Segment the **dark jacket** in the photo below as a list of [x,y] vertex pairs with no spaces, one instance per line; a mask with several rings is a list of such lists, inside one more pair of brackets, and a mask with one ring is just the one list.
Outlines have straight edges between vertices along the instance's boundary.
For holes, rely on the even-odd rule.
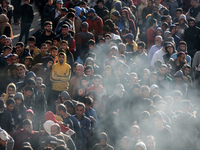
[[0,114],[0,124],[1,128],[8,132],[12,132],[13,130],[13,121],[12,120],[11,113],[10,113],[6,110],[4,110],[3,113]]
[[32,23],[34,16],[33,9],[31,5],[27,4],[23,4],[20,9],[21,22],[24,23]]

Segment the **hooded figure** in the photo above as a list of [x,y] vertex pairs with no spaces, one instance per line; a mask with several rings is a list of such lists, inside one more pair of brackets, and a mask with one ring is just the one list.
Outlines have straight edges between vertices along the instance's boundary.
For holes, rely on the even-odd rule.
[[[130,33],[131,33],[135,36],[133,37],[136,37],[136,27],[134,21],[131,19],[130,19],[128,10],[125,9],[123,10],[122,11],[122,18],[124,25],[123,24],[124,28],[128,28]],[[126,16],[123,15],[124,13]]]
[[[63,52],[61,52],[57,55],[59,56],[58,60],[59,60],[57,63],[52,66],[52,73],[50,78],[52,85],[52,90],[58,91],[62,92],[60,91],[68,90],[69,86],[69,81],[71,73],[71,67],[70,65],[66,63],[66,54]],[[63,54],[64,56],[64,60],[61,64],[60,59],[60,58]]]
[[50,133],[50,129],[48,127],[49,124],[53,124],[58,123],[60,126],[62,132],[69,135],[73,135],[75,132],[69,128],[67,127],[63,124],[58,122],[55,117],[54,113],[50,111],[49,111],[47,112],[46,112],[44,117],[46,121],[44,124],[44,128],[46,132],[50,135],[52,135]]
[[[16,93],[16,85],[14,83],[10,83],[10,85],[9,83],[6,89],[6,93],[5,96],[2,97],[2,98],[6,104],[6,102],[10,94],[17,94]],[[15,88],[14,89],[14,91],[10,91],[9,93],[9,87]],[[11,93],[11,92],[12,92],[13,93]]]
[[9,24],[9,20],[7,16],[5,14],[1,14],[0,17],[0,34],[2,35],[6,35],[6,36],[11,38],[12,40],[13,38],[13,34],[11,25]]

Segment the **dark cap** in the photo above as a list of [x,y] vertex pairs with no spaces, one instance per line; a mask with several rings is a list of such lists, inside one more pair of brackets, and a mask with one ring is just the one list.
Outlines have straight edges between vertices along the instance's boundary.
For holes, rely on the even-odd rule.
[[94,13],[95,13],[95,10],[92,8],[89,9],[87,14]]

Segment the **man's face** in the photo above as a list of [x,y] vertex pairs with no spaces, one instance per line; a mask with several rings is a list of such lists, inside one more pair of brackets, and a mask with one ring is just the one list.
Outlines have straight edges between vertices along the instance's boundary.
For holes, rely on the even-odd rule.
[[85,90],[81,89],[78,89],[78,94],[79,96],[83,96],[85,94]]
[[149,92],[150,91],[146,90],[142,92],[142,97],[144,98],[148,98],[149,94]]
[[85,80],[81,80],[81,85],[86,88],[88,87],[89,82]]
[[25,77],[26,70],[22,67],[20,65],[18,68],[18,76],[21,78]]
[[158,48],[159,46],[160,48],[162,41],[159,37],[156,37],[155,40],[155,44]]
[[193,7],[197,4],[196,3],[194,0],[190,0],[192,1],[190,2]]
[[122,18],[126,18],[126,12],[122,12]]
[[98,8],[101,8],[99,9],[103,8],[103,4],[104,3],[100,2],[96,5],[98,5]]
[[56,6],[58,10],[61,10],[61,8],[63,5],[64,4],[56,3]]
[[190,70],[192,69],[188,68],[185,68],[184,73],[185,77],[186,76],[190,74]]
[[30,132],[31,130],[31,125],[24,125],[23,127],[26,132]]
[[80,66],[76,66],[76,75],[79,76],[82,74],[83,70],[84,69]]
[[11,54],[11,50],[9,49],[5,49],[3,55],[6,56],[9,54]]
[[186,45],[182,44],[180,44],[180,48],[183,52],[186,48]]
[[53,61],[49,61],[47,64],[47,68],[49,68],[53,65]]
[[100,139],[99,142],[101,146],[101,147],[105,147],[107,144],[107,140],[103,139]]
[[183,54],[182,54],[179,59],[180,62],[183,63],[185,62],[186,58],[187,57]]
[[27,119],[32,120],[33,119],[33,115],[31,113],[27,113]]
[[59,55],[59,63],[62,64],[63,64],[64,60],[64,55]]
[[8,39],[6,39],[5,44],[5,46],[10,46],[11,44],[10,40]]
[[75,110],[75,112],[77,116],[78,117],[82,117],[85,112],[84,108],[82,107],[84,106],[77,106]]
[[179,20],[179,18],[181,14],[181,12],[180,11],[176,11],[176,16]]
[[160,0],[154,0],[155,5],[159,5],[160,4]]
[[101,83],[101,79],[94,79],[94,85],[95,87],[99,87]]
[[61,31],[63,35],[67,35],[68,33],[68,28],[62,28]]
[[43,53],[46,53],[48,49],[47,50],[47,46],[41,46],[40,50],[42,54]]
[[174,33],[175,35],[176,29],[176,27],[173,27],[171,31],[172,36]]
[[42,81],[41,80],[37,80],[36,83],[36,87],[39,88],[41,87],[42,83]]
[[53,40],[53,45],[59,47],[60,42],[56,41],[58,40]]
[[112,15],[111,14],[111,18],[114,22],[116,20],[116,16]]
[[167,70],[167,68],[166,67],[161,67],[159,70],[161,76],[162,74],[162,76],[166,74]]
[[31,47],[34,47],[35,46],[35,42],[33,41],[28,41],[28,45]]
[[24,48],[25,47],[21,47],[20,45],[17,45],[16,48],[16,53],[18,56],[23,52]]
[[2,38],[0,41],[1,46],[2,45],[6,45],[5,44],[6,39]]
[[57,50],[53,49],[51,52],[51,56],[54,58],[57,56],[58,52]]
[[60,111],[59,110],[57,106],[56,109],[56,113],[57,115],[61,115]]
[[52,30],[52,25],[49,24],[45,26],[45,30],[48,32],[51,32]]
[[15,94],[15,89],[12,87],[8,87],[8,93],[9,95],[14,94]]
[[138,46],[138,51],[141,55],[143,53],[144,49],[144,47],[140,46]]
[[25,59],[24,64],[27,66],[31,64],[30,60],[29,59]]
[[135,138],[133,139],[137,139],[140,134],[140,132],[138,128],[134,127],[132,127],[131,130],[131,136]]
[[58,127],[55,125],[54,124],[51,128],[51,135],[54,136],[59,133],[58,131]]
[[193,21],[189,21],[189,26],[191,27],[195,26],[195,22]]
[[28,90],[29,91],[24,91],[24,97],[29,98],[32,96],[32,91]]
[[15,101],[17,106],[18,106],[22,103],[22,99],[20,98],[16,98]]
[[114,48],[113,47],[110,51],[110,53],[112,56],[116,56],[118,51]]
[[8,105],[6,109],[11,112],[14,108],[14,104],[10,103],[12,104]]
[[3,145],[1,146],[6,147],[7,145],[7,141],[8,140],[4,141],[0,139],[0,145]]
[[86,69],[85,72],[86,75],[90,77],[93,75],[92,70],[90,69]]
[[18,63],[18,60],[16,56],[11,56],[11,63],[14,64]]
[[62,49],[66,51],[66,50],[68,47],[69,46],[65,43],[62,43],[60,46]]

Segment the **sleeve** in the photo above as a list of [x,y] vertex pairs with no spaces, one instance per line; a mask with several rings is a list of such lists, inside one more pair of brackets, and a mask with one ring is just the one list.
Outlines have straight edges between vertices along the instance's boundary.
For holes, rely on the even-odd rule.
[[69,138],[66,144],[67,144],[67,147],[71,150],[76,150],[76,147],[72,139],[71,138],[70,136]]
[[34,16],[33,7],[31,7],[31,22],[33,22]]
[[4,35],[7,35],[5,36],[10,37],[11,31],[9,26],[6,26],[4,31]]
[[69,49],[71,53],[74,53],[76,51],[76,47],[75,40],[73,39],[69,46]]
[[82,142],[83,140],[81,139],[83,139],[81,131],[80,122],[76,119],[73,117],[74,129],[76,133],[76,142],[75,140],[76,146],[78,150],[81,149],[83,143]]
[[71,73],[71,68],[70,65],[67,69],[66,67],[66,75],[62,75],[58,74],[58,70],[55,70],[55,64],[52,68],[52,72],[50,80],[53,82],[59,82],[68,81],[70,79]]

